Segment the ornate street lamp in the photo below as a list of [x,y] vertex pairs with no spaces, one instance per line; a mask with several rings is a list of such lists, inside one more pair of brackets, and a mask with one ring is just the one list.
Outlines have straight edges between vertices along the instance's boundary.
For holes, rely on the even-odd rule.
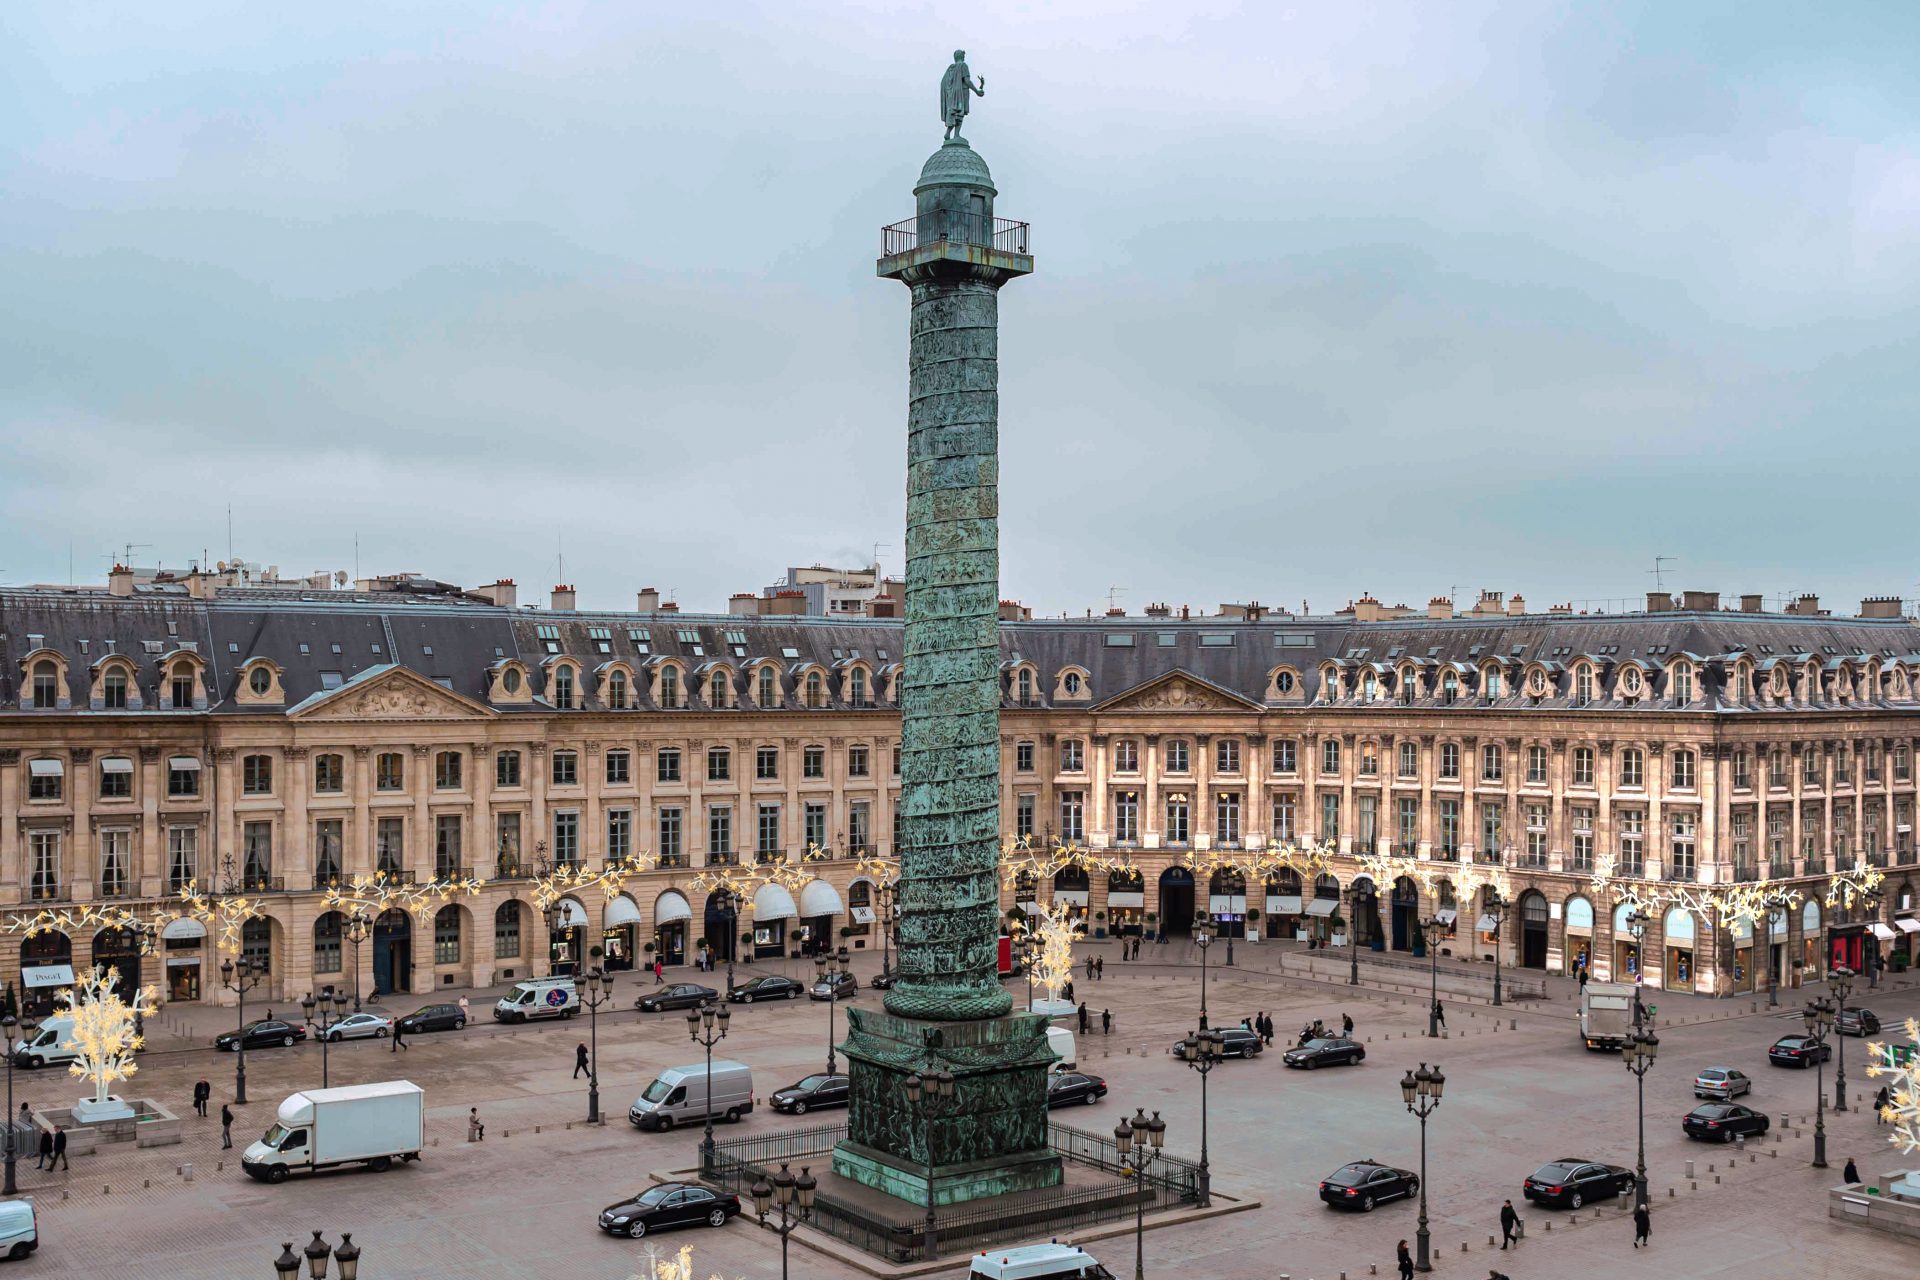
[[1808,1003],[1803,1013],[1810,1051],[1814,1053],[1816,1068],[1816,1125],[1812,1168],[1826,1168],[1824,1117],[1825,1099],[1823,1072],[1827,1036],[1834,1024],[1834,1010],[1832,1002],[1824,998],[1816,998]]
[[893,881],[881,881],[876,884],[875,895],[880,907],[879,919],[883,946],[883,978],[890,984],[892,976],[890,964],[891,937],[894,923],[895,887]]
[[934,1176],[935,1160],[933,1125],[936,1111],[955,1096],[955,1076],[950,1070],[929,1071],[924,1077],[916,1072],[903,1083],[909,1107],[920,1114],[925,1124],[926,1206],[924,1222],[923,1261],[931,1261],[937,1257],[938,1241]]
[[1499,1008],[1503,1003],[1502,974],[1501,970],[1503,929],[1507,911],[1511,904],[1505,900],[1497,886],[1490,886],[1486,892],[1485,907],[1486,913],[1494,922],[1494,975],[1492,1005]]
[[310,1280],[327,1280],[330,1259],[339,1261],[339,1280],[356,1280],[360,1249],[352,1243],[350,1233],[343,1232],[339,1248],[333,1248],[324,1240],[320,1231],[314,1230],[312,1240],[297,1254],[291,1242],[284,1242],[282,1253],[274,1262],[276,1277],[287,1280],[298,1275],[304,1255]]
[[727,1035],[731,1016],[730,1009],[723,1005],[718,1010],[708,1007],[689,1010],[687,1017],[691,1041],[703,1045],[706,1053],[705,1125],[701,1151],[703,1172],[711,1172],[713,1168],[714,1136],[711,1081],[712,1077],[713,1047]]
[[1427,1184],[1427,1145],[1426,1134],[1428,1118],[1440,1104],[1446,1079],[1437,1064],[1431,1070],[1422,1062],[1416,1071],[1408,1072],[1400,1083],[1403,1100],[1409,1112],[1416,1115],[1420,1123],[1421,1139],[1420,1184],[1420,1212],[1418,1220],[1416,1270],[1431,1271]]
[[1644,937],[1652,918],[1637,906],[1628,915],[1625,922],[1634,940],[1635,975],[1634,1010],[1633,1021],[1636,1028],[1642,1025],[1644,1015],[1641,993],[1645,967]]
[[1195,942],[1200,949],[1202,964],[1201,999],[1200,1003],[1199,1028],[1204,1031],[1209,1027],[1207,1005],[1207,962],[1208,952],[1215,935],[1215,927],[1211,919],[1203,918],[1196,921]]
[[[1853,987],[1853,975],[1851,971],[1843,967],[1833,971],[1829,979],[1829,988],[1834,998],[1836,1009],[1836,1028],[1843,1019]],[[1844,1050],[1846,1039],[1844,1029],[1837,1029],[1834,1038],[1839,1046],[1836,1068],[1836,1082],[1833,1107],[1838,1112],[1848,1111],[1845,1086],[1845,1063]]]
[[[805,1165],[797,1179],[791,1172],[784,1161],[770,1183],[764,1178],[756,1179],[749,1190],[761,1225],[767,1225],[768,1210],[777,1204],[779,1215],[778,1224],[772,1226],[781,1240],[782,1280],[788,1277],[788,1237],[811,1213],[814,1205],[817,1183]],[[791,1218],[788,1213],[797,1200],[797,1211]]]
[[[1151,1119],[1147,1118],[1142,1109],[1137,1108],[1135,1116],[1116,1125],[1114,1133],[1121,1168],[1133,1178],[1137,1189],[1147,1168],[1161,1153],[1167,1126],[1156,1109]],[[1136,1257],[1135,1280],[1144,1280],[1143,1252],[1145,1195],[1136,1191]]]
[[1359,985],[1358,969],[1357,922],[1360,916],[1362,893],[1356,882],[1349,887],[1349,912],[1355,923],[1350,927],[1349,942],[1350,964],[1349,985]]
[[1791,905],[1783,895],[1776,894],[1768,897],[1764,903],[1766,910],[1761,923],[1765,929],[1764,950],[1763,954],[1768,981],[1768,1007],[1778,1007],[1777,988],[1777,978],[1773,961],[1772,922],[1776,912],[1783,912]]
[[1211,1202],[1210,1180],[1208,1077],[1223,1059],[1224,1035],[1219,1031],[1206,1029],[1203,1022],[1202,1029],[1186,1036],[1181,1045],[1183,1058],[1187,1066],[1199,1074],[1202,1087],[1202,1145],[1198,1179],[1199,1203],[1202,1208],[1209,1207]]
[[355,1012],[361,1012],[361,947],[370,937],[373,931],[373,918],[362,907],[356,906],[346,915],[342,936],[354,946],[354,987],[353,1002]]
[[223,961],[220,970],[223,987],[236,993],[238,1012],[238,1028],[235,1041],[236,1065],[235,1104],[247,1103],[245,1084],[246,1080],[244,1031],[247,1024],[244,1014],[244,1004],[246,992],[258,986],[265,977],[264,971],[257,969],[252,961],[243,956],[237,966],[231,958]]
[[1638,1149],[1636,1166],[1635,1195],[1636,1207],[1645,1208],[1648,1204],[1648,1187],[1645,1164],[1644,1077],[1657,1057],[1659,1042],[1649,1015],[1643,1028],[1638,1026],[1623,1039],[1621,1052],[1625,1066],[1636,1078],[1638,1126]]
[[323,1087],[330,1087],[328,1030],[344,1017],[347,997],[344,991],[328,985],[317,998],[310,992],[301,999],[300,1004],[305,1022],[314,1030],[321,1046],[323,1061]]
[[1437,1038],[1439,1033],[1440,1005],[1437,995],[1437,959],[1438,955],[1437,930],[1441,923],[1438,908],[1421,924],[1425,937],[1430,963],[1430,973],[1429,1038]]
[[13,1195],[18,1193],[16,1177],[16,1150],[18,1143],[18,1119],[14,1110],[13,1080],[16,1048],[31,1041],[38,1030],[38,1021],[30,1015],[20,1019],[10,1014],[0,1018],[0,1032],[4,1032],[7,1058],[7,1105],[4,1156],[4,1187],[0,1194]]
[[590,1010],[591,1065],[589,1071],[589,1092],[588,1123],[601,1123],[597,1074],[600,1061],[597,1046],[597,1010],[610,1002],[614,978],[600,966],[596,966],[587,973],[580,997],[581,1003]]
[[827,983],[827,1002],[829,1010],[828,1052],[826,1072],[831,1075],[836,1073],[835,1034],[835,1009],[839,996],[838,979],[850,973],[850,953],[843,944],[831,958],[824,955],[815,957],[816,981]]

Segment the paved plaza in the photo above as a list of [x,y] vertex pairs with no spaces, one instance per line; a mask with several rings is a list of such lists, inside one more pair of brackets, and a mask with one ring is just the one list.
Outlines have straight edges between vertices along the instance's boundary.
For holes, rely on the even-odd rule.
[[[1633,1164],[1633,1081],[1615,1055],[1589,1054],[1574,1044],[1572,985],[1551,979],[1547,996],[1502,1011],[1454,1000],[1445,1041],[1423,1040],[1424,995],[1317,981],[1281,971],[1305,960],[1297,947],[1240,943],[1230,969],[1216,944],[1206,992],[1215,1024],[1268,1011],[1284,1037],[1309,1019],[1351,1013],[1370,1054],[1364,1066],[1307,1073],[1284,1069],[1277,1052],[1220,1066],[1211,1077],[1211,1146],[1217,1198],[1258,1207],[1147,1232],[1147,1273],[1311,1277],[1391,1275],[1394,1241],[1413,1235],[1417,1206],[1398,1202],[1367,1216],[1328,1212],[1315,1199],[1316,1179],[1354,1157],[1416,1166],[1419,1128],[1399,1102],[1399,1075],[1423,1059],[1443,1065],[1449,1086],[1430,1130],[1429,1178],[1437,1273],[1481,1279],[1492,1264],[1519,1280],[1595,1276],[1876,1276],[1912,1273],[1920,1254],[1881,1237],[1828,1225],[1824,1192],[1849,1154],[1867,1177],[1900,1163],[1863,1107],[1862,1041],[1848,1042],[1848,1084],[1856,1110],[1827,1116],[1831,1171],[1809,1169],[1814,1077],[1765,1065],[1764,1046],[1793,1026],[1805,992],[1784,993],[1778,1011],[1750,998],[1719,1002],[1657,993],[1662,1056],[1647,1080],[1648,1160],[1656,1211],[1652,1251],[1630,1250],[1631,1221],[1617,1204],[1572,1215],[1522,1206],[1528,1237],[1517,1253],[1488,1248],[1500,1204],[1541,1161],[1570,1154]],[[479,993],[466,1032],[417,1036],[399,1056],[383,1041],[354,1042],[331,1051],[333,1084],[408,1077],[428,1090],[430,1148],[421,1162],[382,1175],[355,1171],[268,1187],[243,1177],[232,1157],[270,1121],[272,1106],[290,1090],[320,1083],[318,1045],[248,1054],[250,1105],[236,1109],[235,1152],[221,1152],[217,1119],[195,1120],[187,1101],[197,1077],[214,1083],[214,1116],[232,1091],[233,1059],[202,1047],[234,1011],[181,1005],[159,1018],[137,1085],[189,1117],[183,1145],[142,1151],[112,1146],[51,1177],[24,1163],[20,1181],[44,1209],[44,1246],[31,1267],[57,1274],[106,1274],[122,1264],[132,1237],[181,1277],[265,1277],[282,1240],[351,1231],[364,1248],[363,1277],[625,1277],[641,1270],[642,1246],[598,1233],[594,1212],[655,1172],[691,1165],[697,1130],[645,1135],[624,1122],[626,1107],[659,1068],[693,1062],[682,1014],[638,1015],[631,1004],[652,979],[635,974],[621,984],[618,1011],[599,1020],[605,1127],[585,1126],[585,1080],[570,1080],[574,1044],[589,1037],[586,1020],[511,1030],[492,1023]],[[1106,976],[1075,985],[1096,1016],[1081,1064],[1111,1083],[1109,1099],[1059,1117],[1081,1128],[1105,1132],[1136,1105],[1162,1111],[1170,1150],[1199,1154],[1199,1078],[1167,1054],[1199,1008],[1198,954],[1182,944],[1149,949],[1145,962],[1122,963],[1114,946],[1092,942]],[[738,1007],[722,1053],[750,1063],[763,1095],[825,1065],[827,1006],[805,1001]],[[1686,1142],[1678,1130],[1694,1069],[1719,1063],[1744,1067],[1757,1081],[1753,1104],[1794,1121],[1733,1166],[1727,1149]],[[778,1240],[745,1218],[725,1228],[656,1236],[658,1248],[692,1243],[700,1272],[755,1278],[779,1275]],[[15,1095],[42,1105],[64,1102],[77,1088],[64,1074],[19,1072]],[[1863,1001],[1888,1021],[1920,1012],[1920,991],[1901,977]],[[1090,1247],[1119,1275],[1132,1267],[1132,1231],[1117,1224],[1095,1230]],[[847,1261],[806,1247],[795,1236],[792,1275],[857,1275]],[[804,1124],[762,1109],[723,1138]],[[464,1142],[464,1116],[477,1105],[489,1128],[484,1145]],[[1112,1009],[1114,1033],[1099,1035],[1100,1009]],[[398,998],[389,1007],[405,1012],[426,998]]]

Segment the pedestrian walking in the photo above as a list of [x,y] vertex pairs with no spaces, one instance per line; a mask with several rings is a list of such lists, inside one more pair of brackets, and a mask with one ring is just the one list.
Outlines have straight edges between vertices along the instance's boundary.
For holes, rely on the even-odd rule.
[[1095,959],[1091,956],[1087,956],[1084,962],[1084,967],[1086,980],[1093,981],[1095,972]]
[[1850,1156],[1845,1162],[1843,1169],[1843,1183],[1850,1185],[1856,1184],[1861,1181],[1857,1167],[1854,1159]]
[[1261,1032],[1265,1045],[1269,1047],[1273,1044],[1275,1025],[1273,1017],[1263,1012],[1261,1016],[1262,1025]]
[[590,1066],[588,1046],[583,1041],[576,1046],[576,1063],[573,1075],[574,1080],[584,1073],[592,1077]]
[[1355,1025],[1351,1016],[1343,1011],[1342,1018],[1342,1035],[1350,1039],[1353,1034]]
[[1434,1019],[1438,1027],[1445,1028],[1446,1024],[1443,1003],[1436,998],[1433,1002],[1432,1009]]
[[397,1053],[403,1049],[410,1051],[410,1047],[405,1042],[405,1030],[404,1019],[396,1019],[393,1024],[392,1043],[389,1053]]
[[222,1125],[222,1144],[224,1150],[232,1148],[231,1129],[234,1118],[230,1105],[223,1104],[221,1117]]
[[194,1109],[201,1118],[207,1118],[211,1091],[210,1083],[203,1078],[195,1083],[193,1094]]
[[1396,1257],[1400,1280],[1413,1280],[1414,1274],[1414,1264],[1407,1240],[1402,1239],[1397,1243]]
[[1651,1216],[1649,1208],[1643,1204],[1637,1204],[1634,1210],[1635,1234],[1634,1247],[1637,1248],[1650,1245]]
[[663,962],[656,956],[653,965],[653,972],[656,984],[659,985],[663,982]]
[[1577,975],[1577,980],[1580,989],[1583,993],[1589,979],[1588,971],[1583,965],[1578,968]]
[[1112,1020],[1110,1009],[1103,1009],[1101,1019],[1103,1035],[1110,1035]]
[[1094,974],[1096,981],[1103,980],[1104,972],[1104,957],[1097,957],[1094,963]]
[[1889,1087],[1883,1085],[1876,1094],[1874,1100],[1874,1106],[1876,1126],[1884,1125],[1887,1121],[1884,1112],[1891,1102],[1891,1095]]
[[478,1118],[477,1107],[470,1108],[468,1127],[468,1139],[470,1143],[484,1141],[484,1126]]
[[1518,1221],[1518,1216],[1510,1198],[1504,1201],[1499,1217],[1502,1229],[1502,1251],[1516,1241],[1516,1228]]
[[50,1130],[42,1129],[39,1135],[37,1149],[36,1168],[45,1168],[51,1160],[53,1149],[53,1136]]
[[65,1168],[70,1172],[70,1163],[67,1156],[68,1137],[65,1126],[56,1126],[51,1141],[52,1158],[47,1165],[47,1170],[52,1171],[56,1166]]
[[1073,1002],[1075,999],[1073,982],[1069,979],[1064,986],[1064,995],[1069,1002]]
[[458,1000],[458,1006],[460,1011],[460,1015],[463,1020],[467,1019],[469,1014],[469,1001],[467,996],[463,995]]
[[1084,1036],[1089,1032],[1089,1013],[1088,1006],[1083,1001],[1078,1008],[1079,1033]]

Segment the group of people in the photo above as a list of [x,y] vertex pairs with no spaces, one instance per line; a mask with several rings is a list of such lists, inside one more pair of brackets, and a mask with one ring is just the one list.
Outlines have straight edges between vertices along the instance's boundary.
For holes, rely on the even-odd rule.
[[1095,981],[1103,979],[1104,957],[1088,956],[1085,960],[1084,965],[1085,973],[1088,980]]
[[[1079,1032],[1083,1035],[1088,1034],[1090,1029],[1090,1014],[1089,1007],[1085,1002],[1081,1002],[1078,1007]],[[1103,1009],[1100,1015],[1100,1022],[1103,1035],[1111,1034],[1112,1016],[1109,1009]]]
[[[1310,1023],[1304,1024],[1297,1038],[1296,1047],[1303,1046],[1312,1040],[1329,1037],[1336,1034],[1321,1018],[1315,1018]],[[1273,1043],[1273,1021],[1268,1015],[1260,1013],[1250,1022],[1244,1018],[1242,1025],[1250,1028],[1262,1037],[1263,1043],[1269,1046]],[[1341,1014],[1339,1035],[1348,1038],[1352,1037],[1355,1025],[1350,1015],[1345,1012]]]
[[[194,1112],[202,1118],[209,1118],[209,1108],[212,1091],[212,1086],[206,1078],[200,1078],[193,1087],[192,1098]],[[230,1149],[233,1145],[231,1135],[231,1127],[235,1117],[230,1105],[223,1103],[221,1113],[222,1149]]]

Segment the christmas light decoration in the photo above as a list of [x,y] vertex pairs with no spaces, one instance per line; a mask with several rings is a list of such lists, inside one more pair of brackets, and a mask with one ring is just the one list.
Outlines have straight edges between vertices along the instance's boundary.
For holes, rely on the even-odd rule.
[[63,988],[54,995],[55,1006],[65,1004],[73,1020],[72,1036],[60,1045],[79,1055],[69,1066],[69,1074],[94,1082],[94,1102],[102,1107],[110,1104],[109,1089],[114,1083],[131,1078],[138,1070],[136,1055],[143,1042],[136,1019],[152,1014],[157,993],[152,986],[138,990],[130,1004],[118,992],[119,973],[117,967],[94,968],[72,988]]

